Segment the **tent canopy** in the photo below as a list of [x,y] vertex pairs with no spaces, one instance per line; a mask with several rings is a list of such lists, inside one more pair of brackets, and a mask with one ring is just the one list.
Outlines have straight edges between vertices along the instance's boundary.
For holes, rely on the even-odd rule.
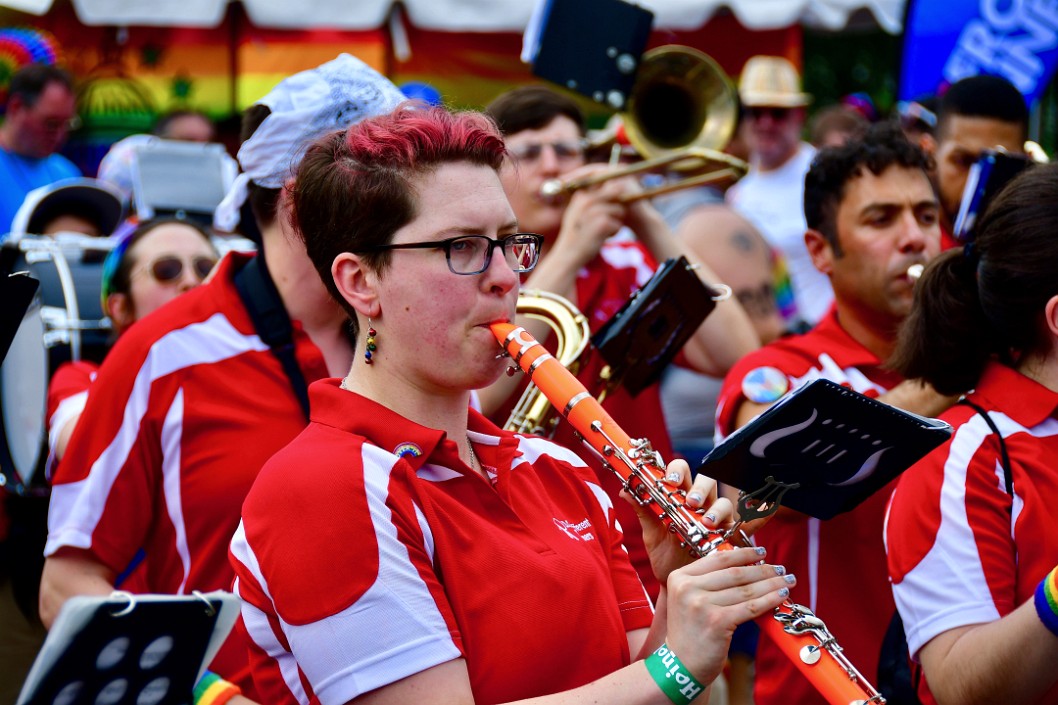
[[[251,21],[259,27],[290,29],[323,29],[366,30],[383,26],[397,5],[402,5],[411,23],[420,28],[445,31],[496,32],[521,32],[529,19],[534,4],[525,0],[338,0],[241,0]],[[641,0],[639,4],[655,12],[655,27],[677,30],[692,30],[702,27],[720,8],[727,8],[749,29],[778,29],[799,23],[834,30],[845,27],[851,15],[866,9],[882,29],[895,35],[902,30],[905,0]],[[216,27],[223,21],[229,0],[71,0],[79,19],[85,25]],[[47,13],[55,0],[0,0],[0,5],[37,15]]]

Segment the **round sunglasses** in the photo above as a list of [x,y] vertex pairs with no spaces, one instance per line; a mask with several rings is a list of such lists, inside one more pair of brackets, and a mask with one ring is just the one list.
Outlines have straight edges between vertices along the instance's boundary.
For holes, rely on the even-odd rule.
[[188,260],[174,255],[163,255],[150,262],[143,270],[149,272],[152,277],[160,283],[170,283],[180,278],[184,271],[184,266],[190,266],[191,270],[197,279],[201,282],[207,277],[217,263],[217,258],[205,255],[199,255],[192,257]]

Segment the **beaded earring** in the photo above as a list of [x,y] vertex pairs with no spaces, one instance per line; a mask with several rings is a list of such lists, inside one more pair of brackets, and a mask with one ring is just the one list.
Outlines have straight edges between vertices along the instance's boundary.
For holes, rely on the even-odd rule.
[[371,320],[369,317],[369,328],[367,334],[365,352],[365,361],[368,365],[372,364],[372,360],[373,354],[377,349],[376,341],[375,337],[378,332],[371,326]]

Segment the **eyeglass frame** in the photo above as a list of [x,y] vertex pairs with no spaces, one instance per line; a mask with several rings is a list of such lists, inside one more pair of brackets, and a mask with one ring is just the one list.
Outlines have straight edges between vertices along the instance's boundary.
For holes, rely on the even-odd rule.
[[[511,269],[517,273],[526,273],[532,271],[539,262],[544,237],[536,233],[518,232],[500,238],[494,239],[484,235],[462,235],[435,241],[424,241],[409,243],[379,245],[359,250],[356,254],[366,254],[403,249],[440,249],[444,250],[448,267],[453,274],[465,276],[471,276],[480,274],[486,271],[491,264],[493,254],[496,248],[505,249],[507,242],[516,237],[530,236],[535,240],[536,250],[536,259],[530,267],[523,269]],[[459,272],[453,266],[451,258],[451,249],[452,243],[465,239],[482,239],[487,241],[489,245],[484,258],[484,262],[480,269],[470,272]]]
[[[574,140],[562,140],[551,142],[528,142],[508,147],[508,152],[515,161],[536,162],[543,156],[544,147],[550,148],[557,160],[564,161],[584,157],[588,143],[587,139],[582,138]],[[572,147],[576,150],[565,154],[560,152],[559,147],[567,148]],[[519,154],[519,152],[526,149],[536,151],[536,155]]]

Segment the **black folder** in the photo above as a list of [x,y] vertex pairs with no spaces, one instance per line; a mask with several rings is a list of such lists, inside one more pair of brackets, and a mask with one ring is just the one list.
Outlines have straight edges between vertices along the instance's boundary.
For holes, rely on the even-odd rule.
[[646,284],[633,295],[591,338],[592,344],[611,368],[608,382],[612,387],[621,384],[633,397],[658,380],[666,367],[715,307],[719,292],[704,284],[684,256],[665,261]]
[[230,593],[216,591],[182,596],[115,593],[109,597],[81,596],[72,598],[64,604],[23,686],[18,705],[175,705],[190,705],[194,686],[230,631],[239,613],[239,600]]
[[952,427],[942,420],[923,417],[897,408],[827,380],[817,379],[795,390],[716,446],[703,460],[697,471],[748,493],[759,492],[774,498],[781,494],[781,505],[824,520],[854,508],[952,436]]

